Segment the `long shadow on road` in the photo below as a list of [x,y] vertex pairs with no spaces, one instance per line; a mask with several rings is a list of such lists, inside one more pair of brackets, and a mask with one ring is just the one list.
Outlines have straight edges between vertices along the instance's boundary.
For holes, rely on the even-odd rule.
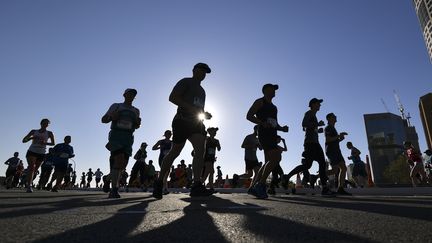
[[335,231],[316,227],[261,213],[267,209],[251,204],[246,205],[235,203],[229,200],[216,197],[208,198],[191,198],[181,199],[191,203],[183,209],[184,216],[168,224],[149,231],[144,232],[129,239],[134,242],[223,242],[234,242],[245,241],[242,234],[231,233],[225,236],[209,214],[211,212],[224,215],[229,219],[229,215],[236,216],[241,215],[243,219],[240,224],[229,229],[222,229],[231,232],[250,232],[252,241],[287,242],[308,242],[312,241],[327,242],[370,242],[370,240],[356,236]]
[[[415,219],[431,221],[432,215],[432,210],[429,208],[410,205],[401,205],[401,203],[411,204],[411,200],[399,200],[393,201],[390,199],[386,200],[378,199],[377,200],[352,197],[348,197],[328,198],[324,199],[320,197],[300,196],[288,197],[275,197],[270,200],[272,200],[303,205],[321,207],[343,209],[361,211],[369,213],[373,213]],[[421,204],[427,205],[431,205],[431,204],[423,201]]]

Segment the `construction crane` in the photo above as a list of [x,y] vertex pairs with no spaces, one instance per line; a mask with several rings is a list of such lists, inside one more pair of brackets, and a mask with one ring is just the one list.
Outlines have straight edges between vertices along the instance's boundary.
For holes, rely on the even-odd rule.
[[407,124],[410,128],[411,126],[410,121],[411,117],[409,113],[408,112],[408,116],[405,115],[405,110],[402,104],[399,96],[397,92],[395,91],[397,90],[393,90],[394,96],[398,106],[398,108],[400,112],[402,119],[407,121]]
[[383,99],[382,97],[381,100],[381,101],[384,106],[385,110],[389,113],[390,113],[389,109],[386,104],[384,100]]

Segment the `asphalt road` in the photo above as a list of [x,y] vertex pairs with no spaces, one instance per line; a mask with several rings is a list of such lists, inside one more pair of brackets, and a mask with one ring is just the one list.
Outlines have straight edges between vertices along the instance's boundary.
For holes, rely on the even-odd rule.
[[186,193],[170,194],[159,200],[153,199],[150,193],[122,193],[122,199],[107,199],[107,195],[101,192],[72,191],[55,193],[40,191],[29,194],[18,190],[12,191],[0,190],[0,242],[166,242],[423,242],[432,242],[432,196],[363,196],[324,198],[318,195],[278,195],[265,200],[258,200],[244,193],[219,194],[206,198],[190,198]]

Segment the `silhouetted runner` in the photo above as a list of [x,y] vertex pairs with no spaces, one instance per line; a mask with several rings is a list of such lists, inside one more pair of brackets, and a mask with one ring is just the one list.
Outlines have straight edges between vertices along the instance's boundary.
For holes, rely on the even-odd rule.
[[308,171],[311,168],[313,161],[317,161],[319,164],[319,174],[321,182],[323,186],[322,195],[327,196],[331,196],[335,194],[328,188],[327,183],[328,178],[326,172],[326,163],[323,150],[319,142],[318,138],[318,134],[323,132],[322,126],[326,125],[322,120],[318,122],[316,115],[316,113],[320,110],[321,104],[324,101],[321,99],[314,98],[309,101],[309,106],[310,110],[305,113],[302,123],[303,130],[305,131],[304,148],[302,163],[302,164],[294,168],[287,176],[288,181],[292,176],[302,172],[305,177],[309,180],[310,175]]
[[245,151],[245,155],[244,158],[245,162],[246,172],[245,174],[240,175],[240,178],[244,178],[248,179],[252,177],[253,176],[252,180],[249,187],[249,192],[256,182],[256,179],[260,166],[256,153],[258,149],[262,150],[262,148],[257,137],[258,133],[258,130],[259,126],[255,124],[254,128],[254,132],[253,133],[246,136],[241,146]]
[[[152,150],[160,150],[160,155],[159,153],[158,162],[161,169],[162,167],[162,162],[164,158],[168,153],[171,149],[173,144],[171,139],[172,133],[169,129],[164,132],[164,139],[158,141],[152,148]],[[168,179],[169,173],[166,173],[163,177],[163,194],[165,195],[169,193],[168,190]]]
[[136,161],[133,166],[131,172],[128,185],[126,189],[129,190],[129,188],[139,176],[139,185],[142,190],[144,190],[144,184],[147,176],[146,173],[146,166],[147,166],[145,161],[147,157],[147,153],[146,149],[148,145],[144,142],[145,143],[142,143],[139,150],[135,153],[134,158]]
[[365,163],[361,160],[360,156],[361,152],[356,147],[355,148],[351,142],[347,142],[347,148],[351,150],[351,156],[348,157],[348,159],[353,161],[354,166],[353,167],[352,176],[357,185],[358,186],[362,188],[366,185],[367,177],[367,173]]
[[132,154],[132,148],[134,140],[133,132],[141,126],[140,110],[132,105],[133,101],[138,93],[135,89],[126,89],[123,95],[124,99],[124,103],[114,103],[102,118],[102,123],[111,123],[111,129],[106,147],[111,153],[110,160],[110,174],[104,178],[104,191],[109,190],[109,181],[112,181],[112,188],[108,198],[120,198],[118,191],[119,181],[122,171],[124,171],[128,163],[129,158]]
[[209,177],[209,185],[210,189],[213,193],[215,192],[214,187],[214,164],[216,161],[216,150],[220,152],[221,148],[219,140],[215,138],[218,128],[216,127],[211,127],[207,129],[207,131],[210,136],[206,137],[206,142],[204,160],[204,168],[203,173],[202,182],[205,182]]
[[17,168],[21,160],[18,158],[19,154],[18,152],[15,152],[13,157],[9,158],[4,164],[8,165],[8,167],[6,171],[6,176],[5,180],[6,188],[8,189],[12,187],[13,183],[14,177],[17,171]]
[[[424,185],[427,181],[423,160],[420,153],[416,150],[410,141],[405,141],[404,144],[405,154],[407,157],[407,161],[411,168],[410,175],[412,182],[413,187],[417,187],[417,184],[424,183]],[[417,178],[417,174],[420,174],[421,178]]]
[[277,117],[277,107],[272,102],[278,88],[278,85],[270,84],[265,84],[262,89],[264,96],[256,100],[250,108],[247,114],[247,119],[252,122],[258,125],[258,137],[260,144],[264,150],[265,158],[265,163],[259,170],[256,180],[257,181],[253,187],[249,192],[250,193],[258,198],[263,199],[268,197],[266,189],[266,181],[269,175],[281,160],[281,151],[278,145],[278,138],[277,131],[288,132],[288,126],[280,126]]
[[332,169],[327,172],[328,175],[333,174],[338,178],[338,185],[337,194],[342,195],[352,195],[349,193],[344,190],[345,184],[345,180],[347,168],[340,147],[340,142],[344,140],[346,135],[348,135],[346,132],[338,133],[335,127],[337,121],[337,117],[334,113],[330,113],[326,115],[326,120],[328,121],[328,125],[324,128],[325,135],[326,155],[330,162]]
[[96,188],[99,188],[99,184],[103,175],[103,173],[104,172],[100,171],[100,168],[98,168],[95,173],[95,176]]
[[[28,163],[27,178],[27,188],[26,192],[33,192],[32,188],[32,184],[35,171],[37,171],[39,167],[44,160],[46,151],[46,146],[51,146],[55,144],[54,136],[52,132],[47,130],[47,128],[51,122],[47,119],[42,119],[40,123],[41,127],[40,129],[31,130],[23,139],[22,142],[25,143],[31,140],[32,142],[27,152],[26,157]],[[50,140],[50,142],[47,141]]]
[[168,154],[164,157],[159,177],[154,184],[153,198],[162,199],[163,177],[169,172],[174,160],[179,156],[185,144],[186,140],[190,141],[195,152],[193,160],[193,167],[194,181],[190,192],[190,196],[210,196],[212,192],[206,189],[200,180],[202,171],[204,158],[206,133],[202,118],[210,119],[212,115],[204,110],[206,95],[205,91],[200,83],[205,79],[207,73],[212,72],[206,63],[197,63],[193,69],[193,76],[190,78],[184,78],[177,83],[170,94],[169,100],[178,107],[177,112],[172,122],[173,140],[173,145]]
[[[57,144],[53,149],[53,158],[55,166],[56,184],[51,190],[53,192],[57,192],[59,188],[60,190],[61,183],[65,175],[68,171],[69,159],[74,157],[74,151],[72,146],[70,145],[71,141],[71,136],[65,136],[64,141],[64,143]],[[70,174],[69,176],[69,182],[70,180]],[[65,181],[66,185],[67,181]]]

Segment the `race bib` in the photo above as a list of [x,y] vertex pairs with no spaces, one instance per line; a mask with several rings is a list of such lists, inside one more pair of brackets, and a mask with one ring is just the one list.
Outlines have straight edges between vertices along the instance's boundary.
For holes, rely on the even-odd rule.
[[133,125],[131,121],[123,120],[118,120],[117,125],[118,128],[123,129],[131,130]]
[[271,125],[271,127],[276,128],[278,123],[277,124],[277,120],[273,118],[267,118],[267,123]]

